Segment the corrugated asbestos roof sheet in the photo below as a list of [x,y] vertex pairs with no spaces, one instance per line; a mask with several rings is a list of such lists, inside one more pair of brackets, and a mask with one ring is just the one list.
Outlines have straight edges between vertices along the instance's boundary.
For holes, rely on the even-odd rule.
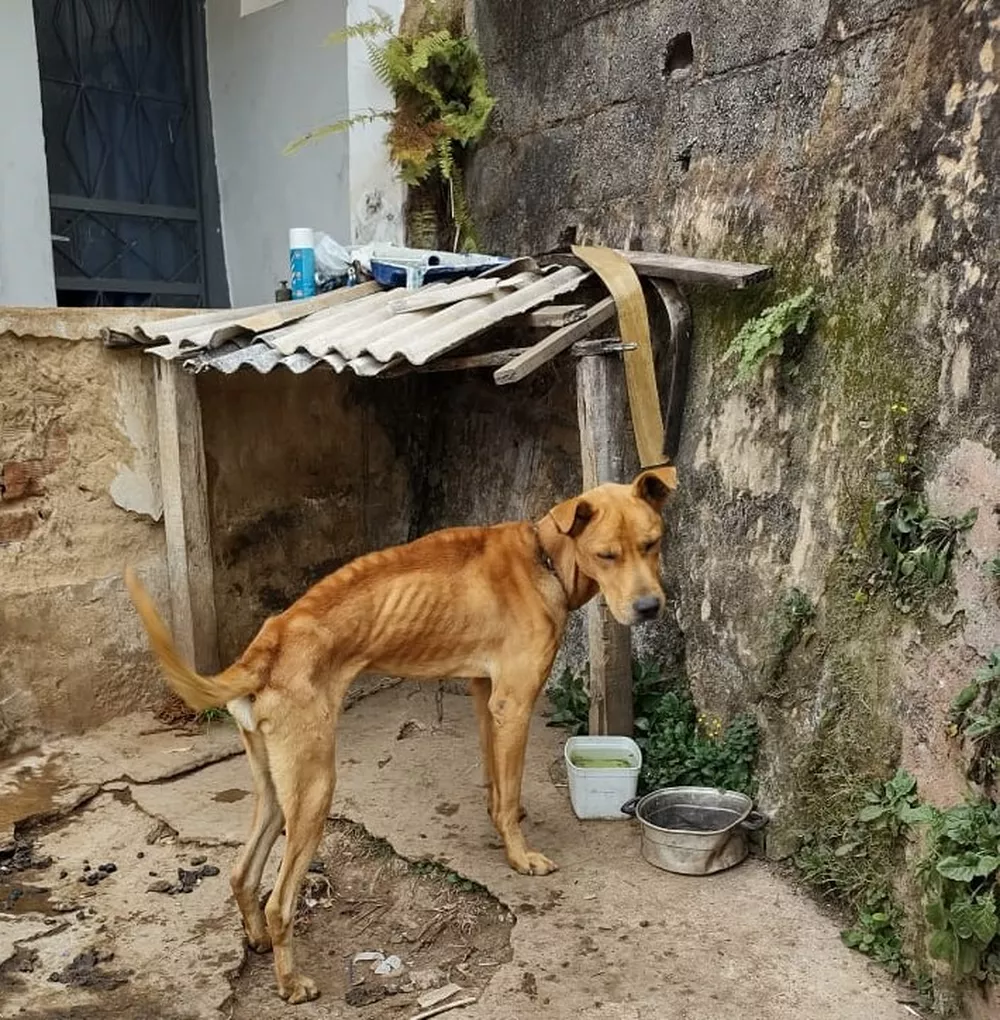
[[349,370],[360,376],[375,376],[396,365],[420,366],[449,352],[493,326],[551,303],[556,297],[575,291],[589,274],[577,266],[551,266],[542,270],[531,259],[522,259],[472,279],[426,285],[418,290],[384,289],[373,282],[339,290],[309,300],[193,314],[173,319],[142,322],[132,336],[149,346],[149,352],[165,359],[181,359],[187,371],[214,370],[229,374],[245,366],[265,374],[279,365],[297,374],[324,363],[338,372]]

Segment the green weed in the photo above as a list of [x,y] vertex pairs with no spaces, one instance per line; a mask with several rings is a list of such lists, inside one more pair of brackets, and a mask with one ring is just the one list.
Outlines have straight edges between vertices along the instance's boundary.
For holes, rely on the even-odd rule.
[[228,711],[222,707],[212,707],[199,713],[198,717],[199,721],[206,723],[210,723],[226,721],[230,721],[231,717]]
[[982,798],[941,811],[928,808],[931,818],[927,852],[918,865],[918,875],[925,895],[925,915],[931,931],[927,947],[931,955],[949,963],[955,978],[1000,981],[1000,924],[997,917],[1000,904],[1000,806]]
[[736,363],[733,386],[756,381],[765,362],[772,357],[781,357],[785,350],[786,341],[790,334],[802,337],[809,327],[816,307],[816,299],[814,289],[810,287],[800,293],[777,304],[770,306],[757,316],[745,322],[721,358],[723,364],[735,359]]
[[[752,795],[755,787],[753,773],[759,749],[759,734],[756,720],[749,714],[737,715],[726,726],[720,719],[699,713],[686,682],[678,678],[665,677],[657,664],[633,661],[633,692],[635,740],[644,754],[639,788],[644,791],[666,786],[701,785],[734,790]],[[549,723],[566,727],[574,735],[588,732],[589,703],[581,677],[566,671],[553,683],[549,695],[555,709]]]
[[949,734],[970,741],[974,750],[967,774],[973,781],[986,785],[993,783],[1000,771],[1000,649],[994,649],[984,666],[977,671],[972,682],[961,691],[952,702],[949,723]]

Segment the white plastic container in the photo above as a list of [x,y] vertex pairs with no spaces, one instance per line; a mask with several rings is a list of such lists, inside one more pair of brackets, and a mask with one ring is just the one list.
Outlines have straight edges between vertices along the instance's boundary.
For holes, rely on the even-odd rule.
[[[564,753],[571,804],[575,815],[581,819],[627,819],[620,809],[625,803],[635,797],[642,760],[641,751],[635,742],[629,738],[618,736],[579,736],[570,738],[565,744]],[[613,759],[628,759],[633,767],[582,768],[573,764],[571,758],[574,753],[585,753],[587,757]]]

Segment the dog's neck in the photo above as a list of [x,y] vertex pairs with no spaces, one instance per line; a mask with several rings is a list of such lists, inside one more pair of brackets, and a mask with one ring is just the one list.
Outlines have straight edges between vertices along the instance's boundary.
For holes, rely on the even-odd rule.
[[541,564],[558,579],[565,595],[568,609],[574,610],[582,606],[597,594],[598,586],[594,580],[582,573],[577,565],[573,540],[560,532],[550,513],[533,525]]

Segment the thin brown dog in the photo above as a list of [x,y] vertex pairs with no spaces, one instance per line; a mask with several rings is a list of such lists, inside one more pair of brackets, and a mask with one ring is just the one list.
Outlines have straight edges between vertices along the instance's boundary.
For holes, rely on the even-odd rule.
[[[605,484],[557,505],[539,521],[438,531],[411,543],[361,557],[319,582],[282,614],[267,620],[239,660],[215,677],[200,676],[181,660],[148,594],[128,569],[126,583],[170,686],[196,711],[226,704],[239,725],[254,780],[256,797],[252,832],[230,879],[252,949],[273,949],[279,995],[293,1004],[311,1000],[318,994],[315,982],[295,969],[291,945],[292,925],[299,887],[321,837],[335,786],[335,731],[342,700],[351,682],[362,672],[424,678],[469,678],[479,721],[491,819],[502,838],[510,866],[522,874],[545,875],[557,865],[527,845],[520,826],[522,773],[530,718],[562,638],[568,614],[601,591],[615,619],[628,626],[658,616],[665,600],[659,579],[660,512],[677,479],[674,467],[662,467],[642,472],[631,485]],[[265,862],[284,824],[287,844],[274,889],[263,911],[257,897]]]

